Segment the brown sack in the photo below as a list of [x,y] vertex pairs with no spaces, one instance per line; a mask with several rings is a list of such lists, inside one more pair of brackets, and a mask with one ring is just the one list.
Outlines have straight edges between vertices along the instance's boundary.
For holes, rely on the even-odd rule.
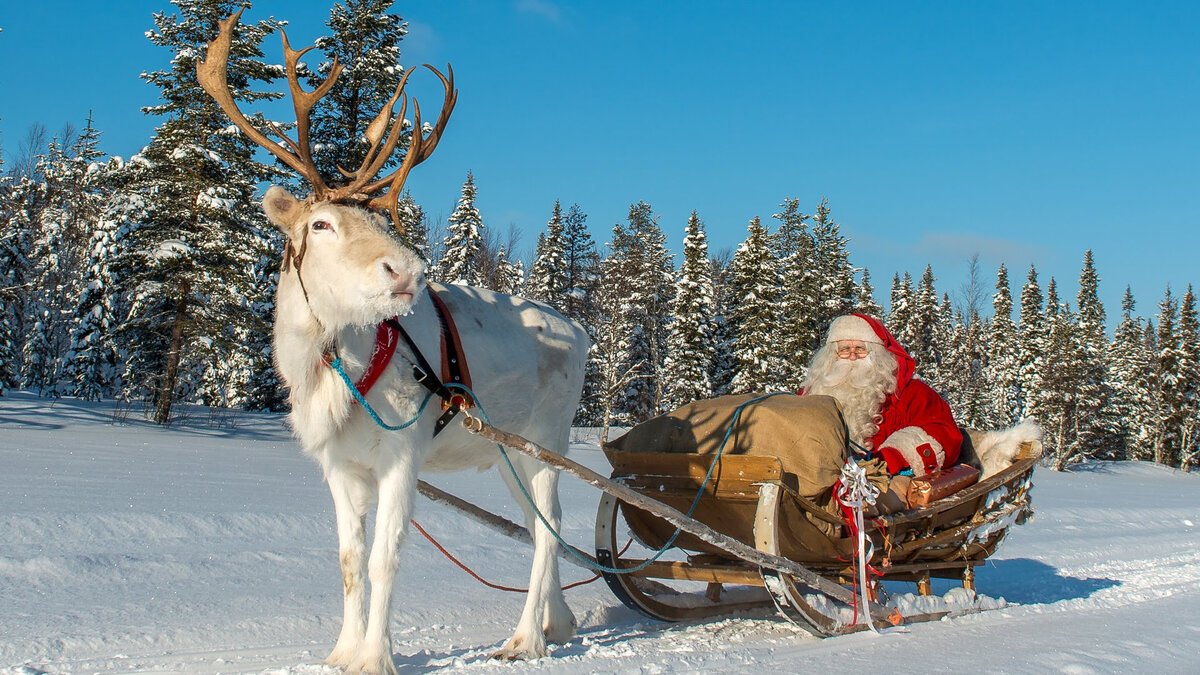
[[[827,495],[830,488],[838,479],[845,460],[846,429],[835,399],[827,396],[779,394],[765,399],[744,408],[724,450],[724,454],[744,454],[780,457],[786,481],[801,495],[811,498]],[[757,395],[738,395],[698,401],[633,427],[629,432],[607,445],[613,449],[625,451],[711,454],[717,451],[728,429],[738,406],[752,399]]]

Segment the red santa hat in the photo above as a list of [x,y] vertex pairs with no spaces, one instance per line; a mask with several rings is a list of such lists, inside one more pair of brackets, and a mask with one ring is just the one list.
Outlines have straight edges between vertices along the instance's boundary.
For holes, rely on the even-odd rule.
[[866,319],[863,315],[855,314],[850,314],[837,317],[829,326],[826,343],[834,343],[844,340],[855,340],[882,345],[885,343],[876,330]]

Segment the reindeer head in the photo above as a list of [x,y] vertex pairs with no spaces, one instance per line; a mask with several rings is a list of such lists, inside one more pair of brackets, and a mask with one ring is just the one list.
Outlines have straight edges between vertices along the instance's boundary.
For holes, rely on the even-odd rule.
[[[343,67],[334,59],[329,76],[312,92],[303,91],[296,76],[299,59],[313,47],[294,51],[281,29],[287,76],[298,124],[295,141],[271,123],[269,129],[287,145],[281,145],[253,126],[237,107],[227,81],[227,68],[233,30],[240,17],[242,9],[219,23],[220,33],[208,46],[206,58],[196,64],[199,83],[245,135],[307,179],[313,192],[301,202],[279,186],[268,189],[263,205],[268,218],[288,236],[283,270],[295,270],[295,279],[315,317],[328,328],[376,323],[384,318],[408,312],[417,293],[424,288],[423,267],[416,255],[390,236],[384,219],[372,210],[388,210],[397,229],[402,229],[397,212],[397,201],[410,170],[432,155],[456,103],[452,69],[448,66],[446,75],[426,65],[442,82],[446,95],[436,122],[427,133],[422,126],[419,104],[413,99],[413,129],[409,146],[400,166],[388,175],[376,179],[403,137],[408,100],[404,87],[415,68],[405,71],[392,97],[364,132],[371,146],[355,172],[339,167],[347,183],[340,185],[326,184],[313,161],[309,136],[311,108],[331,90]],[[399,112],[393,115],[395,103],[400,102]]]
[[389,317],[408,313],[425,284],[423,264],[415,253],[400,244],[390,232],[383,216],[360,207],[323,201],[314,203],[299,200],[281,187],[271,187],[264,198],[263,207],[267,217],[289,237],[283,270],[296,272],[281,281],[281,291],[289,282],[298,285],[311,312],[326,327],[336,330],[348,325],[369,326]]

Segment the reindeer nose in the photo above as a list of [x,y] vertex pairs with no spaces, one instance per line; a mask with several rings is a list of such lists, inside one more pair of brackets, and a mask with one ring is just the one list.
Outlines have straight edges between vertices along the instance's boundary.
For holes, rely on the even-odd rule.
[[382,266],[385,273],[390,276],[394,280],[399,280],[401,276],[399,272],[392,266],[393,265],[386,260],[382,262]]

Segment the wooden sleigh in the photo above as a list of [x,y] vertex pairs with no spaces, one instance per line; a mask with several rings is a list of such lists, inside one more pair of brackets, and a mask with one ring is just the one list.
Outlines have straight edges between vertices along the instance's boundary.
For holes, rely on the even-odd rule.
[[[595,558],[573,547],[561,556],[576,563],[583,558],[610,570],[601,573],[614,593],[626,605],[650,617],[666,621],[699,620],[774,606],[783,616],[822,638],[866,629],[862,616],[880,627],[935,620],[984,608],[974,602],[974,568],[990,557],[1009,532],[1031,515],[1032,472],[1042,452],[1040,441],[1025,441],[1009,467],[963,490],[922,507],[869,519],[864,530],[875,547],[870,563],[875,573],[870,599],[858,607],[853,582],[855,541],[842,532],[842,520],[792,490],[777,457],[730,454],[719,459],[706,486],[703,480],[712,462],[711,455],[605,450],[614,470],[609,478],[523,438],[467,415],[462,424],[470,431],[571,474],[603,491],[597,513]],[[422,482],[419,489],[429,498],[452,507],[503,534],[522,541],[530,539],[523,528]],[[932,578],[960,579],[972,603],[939,604],[932,594]],[[888,597],[879,581],[915,582],[921,603],[898,596]],[[651,553],[670,541],[669,558],[652,559]],[[645,554],[628,551],[635,541]],[[695,509],[686,515],[703,484]]]
[[[681,532],[672,544],[681,553],[674,560],[649,560],[621,552],[630,536],[645,550],[659,550],[672,535],[676,527],[648,511],[607,494],[601,499],[596,522],[597,560],[612,567],[637,571],[603,574],[611,589],[626,605],[650,617],[667,621],[696,620],[773,605],[786,617],[821,637],[862,629],[845,620],[847,603],[793,575],[751,563],[700,537]],[[1033,469],[1041,453],[1040,442],[1024,442],[1013,464],[997,474],[929,505],[866,520],[865,532],[874,545],[872,593],[892,611],[885,616],[889,623],[925,621],[964,611],[960,608],[908,613],[887,605],[879,581],[915,582],[920,596],[932,595],[932,577],[960,579],[965,588],[974,592],[974,568],[990,557],[1014,525],[1023,523],[1032,512],[1029,495]],[[838,586],[854,588],[856,539],[847,533],[842,520],[790,488],[777,457],[731,455],[720,458],[692,513],[695,519],[766,554],[791,560]],[[612,479],[656,501],[685,512],[692,506],[713,458],[707,455],[605,450],[613,467]]]

